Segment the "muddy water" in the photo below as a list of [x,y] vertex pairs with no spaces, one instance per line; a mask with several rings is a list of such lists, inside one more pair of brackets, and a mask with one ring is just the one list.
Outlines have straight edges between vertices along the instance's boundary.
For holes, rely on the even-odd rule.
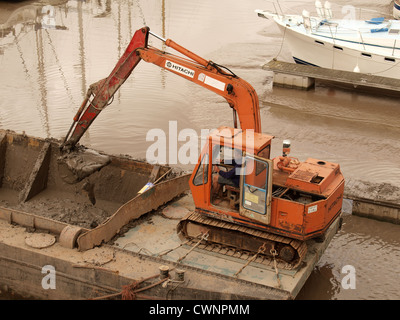
[[[135,30],[146,24],[155,33],[165,38],[170,38],[198,54],[225,66],[253,85],[260,99],[263,132],[274,135],[273,156],[280,155],[283,139],[292,140],[292,155],[304,160],[309,156],[339,163],[346,178],[355,178],[378,183],[385,182],[397,185],[400,180],[400,110],[398,99],[380,94],[372,95],[323,86],[309,92],[272,88],[271,75],[260,68],[273,57],[291,62],[290,53],[277,27],[267,20],[258,18],[253,10],[273,8],[267,1],[211,0],[119,0],[55,1],[25,1],[17,3],[0,2],[0,127],[40,137],[64,137],[89,85],[107,76],[124,50]],[[84,145],[113,154],[126,154],[145,159],[147,150],[154,142],[145,140],[150,129],[159,128],[168,135],[176,120],[177,130],[190,129],[200,134],[202,129],[210,129],[223,125],[232,125],[232,113],[223,99],[155,66],[141,62],[116,95],[112,104],[104,110],[81,141]],[[399,226],[369,220],[349,215],[345,217],[343,228],[331,244],[299,295],[300,299],[398,299],[400,248]],[[355,0],[352,5],[378,11],[362,12],[363,18],[390,13],[390,1]],[[280,2],[283,10],[298,13],[305,9],[313,12],[314,0],[300,2]],[[344,289],[341,282],[345,275],[341,269],[347,265],[354,266],[356,273],[356,289]],[[342,0],[333,6],[334,15],[341,16],[346,1]],[[164,44],[152,37],[150,44],[161,48]]]

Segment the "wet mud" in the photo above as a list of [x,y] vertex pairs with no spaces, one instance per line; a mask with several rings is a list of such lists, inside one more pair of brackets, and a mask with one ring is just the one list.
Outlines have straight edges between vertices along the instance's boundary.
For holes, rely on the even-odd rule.
[[[2,181],[0,191],[0,207],[8,208],[39,215],[59,221],[89,229],[98,226],[114,213],[119,207],[137,195],[139,190],[149,181],[153,166],[143,161],[135,160],[128,156],[107,156],[91,149],[81,148],[74,158],[80,160],[69,164],[74,170],[67,169],[65,163],[65,155],[61,154],[59,148],[60,142],[54,139],[50,140],[39,139],[6,132],[3,139],[3,152],[0,162],[4,163],[2,171]],[[23,198],[24,191],[30,183],[36,165],[44,146],[50,142],[49,158],[47,167],[35,178],[45,180],[40,188],[29,199]],[[76,175],[77,169],[82,173],[82,168],[91,170],[85,171],[85,177]],[[159,172],[163,174],[167,172],[168,167],[161,167]],[[72,154],[68,154],[68,160],[72,159]]]

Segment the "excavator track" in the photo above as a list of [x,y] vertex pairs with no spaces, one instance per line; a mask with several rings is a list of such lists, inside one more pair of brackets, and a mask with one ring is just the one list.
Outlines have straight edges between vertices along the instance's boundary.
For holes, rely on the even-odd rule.
[[211,218],[197,212],[192,212],[181,219],[178,226],[178,230],[185,239],[192,240],[187,244],[192,245],[197,243],[202,235],[206,235],[202,241],[202,248],[213,252],[246,260],[258,253],[255,262],[266,265],[273,266],[275,257],[277,263],[277,267],[281,269],[290,270],[296,269],[302,262],[307,252],[307,247],[305,242],[254,229],[224,221]]

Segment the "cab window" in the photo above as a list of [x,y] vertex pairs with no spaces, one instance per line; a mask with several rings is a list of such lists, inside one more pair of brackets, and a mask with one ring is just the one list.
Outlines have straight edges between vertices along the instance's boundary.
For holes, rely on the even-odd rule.
[[201,186],[199,185],[207,184],[208,180],[209,160],[209,158],[208,153],[204,155],[198,168],[195,176],[193,180],[193,184],[196,186]]
[[[270,145],[268,145],[258,153],[258,156],[264,159],[269,159],[270,155]],[[259,175],[265,168],[265,166],[260,162],[256,162],[256,175]]]

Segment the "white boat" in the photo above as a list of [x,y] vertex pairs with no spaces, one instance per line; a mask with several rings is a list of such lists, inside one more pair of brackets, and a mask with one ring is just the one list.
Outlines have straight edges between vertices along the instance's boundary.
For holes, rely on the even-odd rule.
[[316,16],[312,16],[305,10],[299,15],[288,15],[262,10],[255,10],[258,16],[271,19],[278,25],[296,63],[304,64],[339,70],[351,71],[392,78],[400,78],[400,20],[389,20],[382,18],[373,18],[369,20],[341,19],[333,19],[329,1],[324,6],[317,0],[316,5]]

